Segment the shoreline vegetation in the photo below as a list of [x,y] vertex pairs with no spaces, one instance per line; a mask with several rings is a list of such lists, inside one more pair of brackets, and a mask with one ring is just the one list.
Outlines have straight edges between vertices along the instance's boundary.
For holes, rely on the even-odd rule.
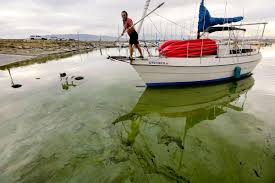
[[[4,70],[10,68],[28,65],[35,63],[43,63],[51,60],[70,57],[77,54],[84,53],[91,51],[98,48],[111,48],[116,47],[115,42],[111,41],[75,41],[39,40],[7,39],[0,39],[0,55],[9,55],[22,56],[23,59],[13,60],[12,56],[9,60],[2,63],[0,58],[0,70]],[[26,56],[31,57],[26,59]]]

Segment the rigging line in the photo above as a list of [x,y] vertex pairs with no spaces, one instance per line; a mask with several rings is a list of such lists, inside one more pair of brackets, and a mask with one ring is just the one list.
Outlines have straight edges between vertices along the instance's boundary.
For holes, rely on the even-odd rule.
[[[225,22],[227,14],[227,0],[225,0],[225,8],[224,12],[225,10],[224,15],[224,20],[223,24],[227,23]],[[223,26],[223,30],[224,32],[224,28]],[[229,27],[229,26],[228,25],[228,27]],[[229,30],[229,32],[230,32],[230,31]]]
[[152,55],[149,50],[145,40],[144,27],[143,30],[143,39],[145,46],[145,48],[150,58]]
[[[237,31],[236,41],[239,43],[239,37],[240,31]],[[243,25],[243,20],[241,20],[240,24]],[[243,11],[243,18],[244,16],[244,9]],[[231,23],[231,25],[232,25],[232,24]]]
[[[155,12],[154,13],[154,14],[162,18],[167,21],[176,25],[182,28],[183,29],[185,29],[185,27],[167,18]],[[151,10],[149,9],[148,9],[149,11]]]
[[[241,41],[242,41],[241,45],[242,43],[241,47],[243,50],[244,44],[245,32],[247,31],[244,31],[243,36]],[[243,17],[245,17],[245,11],[243,7]],[[241,25],[243,24],[244,20],[242,20]]]
[[260,25],[258,25],[256,36],[257,37],[257,41],[261,40],[260,39],[259,28],[260,30]]
[[148,17],[148,18],[158,33],[161,34],[161,32],[157,29],[156,25],[155,25],[150,17]]
[[167,30],[167,21],[166,23],[164,35],[164,40],[166,40]]
[[224,12],[225,10],[224,15],[224,22],[225,24],[225,20],[227,16],[227,7],[228,3],[227,0],[225,0],[225,8]]
[[162,34],[162,25],[160,21],[160,33],[161,31],[160,36],[160,40],[161,40],[163,35]]
[[193,22],[192,27],[190,31],[190,35],[193,36],[191,35],[195,28],[195,21],[197,14],[197,8],[200,0],[197,0],[196,3],[194,14]]

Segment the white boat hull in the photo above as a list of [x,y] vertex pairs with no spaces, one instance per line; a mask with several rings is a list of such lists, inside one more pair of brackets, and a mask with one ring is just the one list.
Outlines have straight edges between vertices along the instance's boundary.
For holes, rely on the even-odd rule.
[[236,67],[241,67],[241,78],[250,75],[262,58],[261,53],[258,53],[253,55],[247,56],[243,56],[229,57],[219,58],[215,56],[211,56],[199,58],[161,58],[157,57],[146,60],[135,60],[131,63],[140,76],[145,82],[147,86],[179,85],[186,85],[200,83],[208,83],[234,79],[235,77],[234,71]]

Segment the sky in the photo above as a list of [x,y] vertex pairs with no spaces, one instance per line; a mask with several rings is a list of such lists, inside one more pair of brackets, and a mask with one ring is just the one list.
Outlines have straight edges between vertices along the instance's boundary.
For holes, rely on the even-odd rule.
[[[0,23],[1,27],[0,32],[0,38],[26,38],[30,35],[35,34],[41,35],[56,34],[76,34],[77,32],[81,34],[88,34],[114,36],[118,35],[122,28],[122,23],[120,14],[122,10],[128,11],[130,17],[135,21],[139,20],[142,15],[145,0],[0,0]],[[196,28],[198,10],[200,0],[166,0],[164,5],[161,9],[157,10],[157,13],[177,23],[179,27],[154,14],[148,19],[146,19],[144,26],[144,32],[153,34],[156,32],[163,34],[168,32],[180,34],[191,32]],[[259,1],[253,0],[205,0],[205,3],[212,16],[221,17],[228,16],[245,16],[245,22],[269,21],[269,24],[266,31],[267,36],[275,36],[275,0],[263,0]],[[150,9],[153,9],[164,0],[151,0]]]

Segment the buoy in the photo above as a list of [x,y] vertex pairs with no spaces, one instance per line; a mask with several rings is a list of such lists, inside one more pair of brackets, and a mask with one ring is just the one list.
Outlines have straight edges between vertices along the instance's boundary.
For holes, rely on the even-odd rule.
[[241,67],[237,66],[236,68],[235,66],[234,73],[234,78],[236,79],[240,79],[241,77]]

